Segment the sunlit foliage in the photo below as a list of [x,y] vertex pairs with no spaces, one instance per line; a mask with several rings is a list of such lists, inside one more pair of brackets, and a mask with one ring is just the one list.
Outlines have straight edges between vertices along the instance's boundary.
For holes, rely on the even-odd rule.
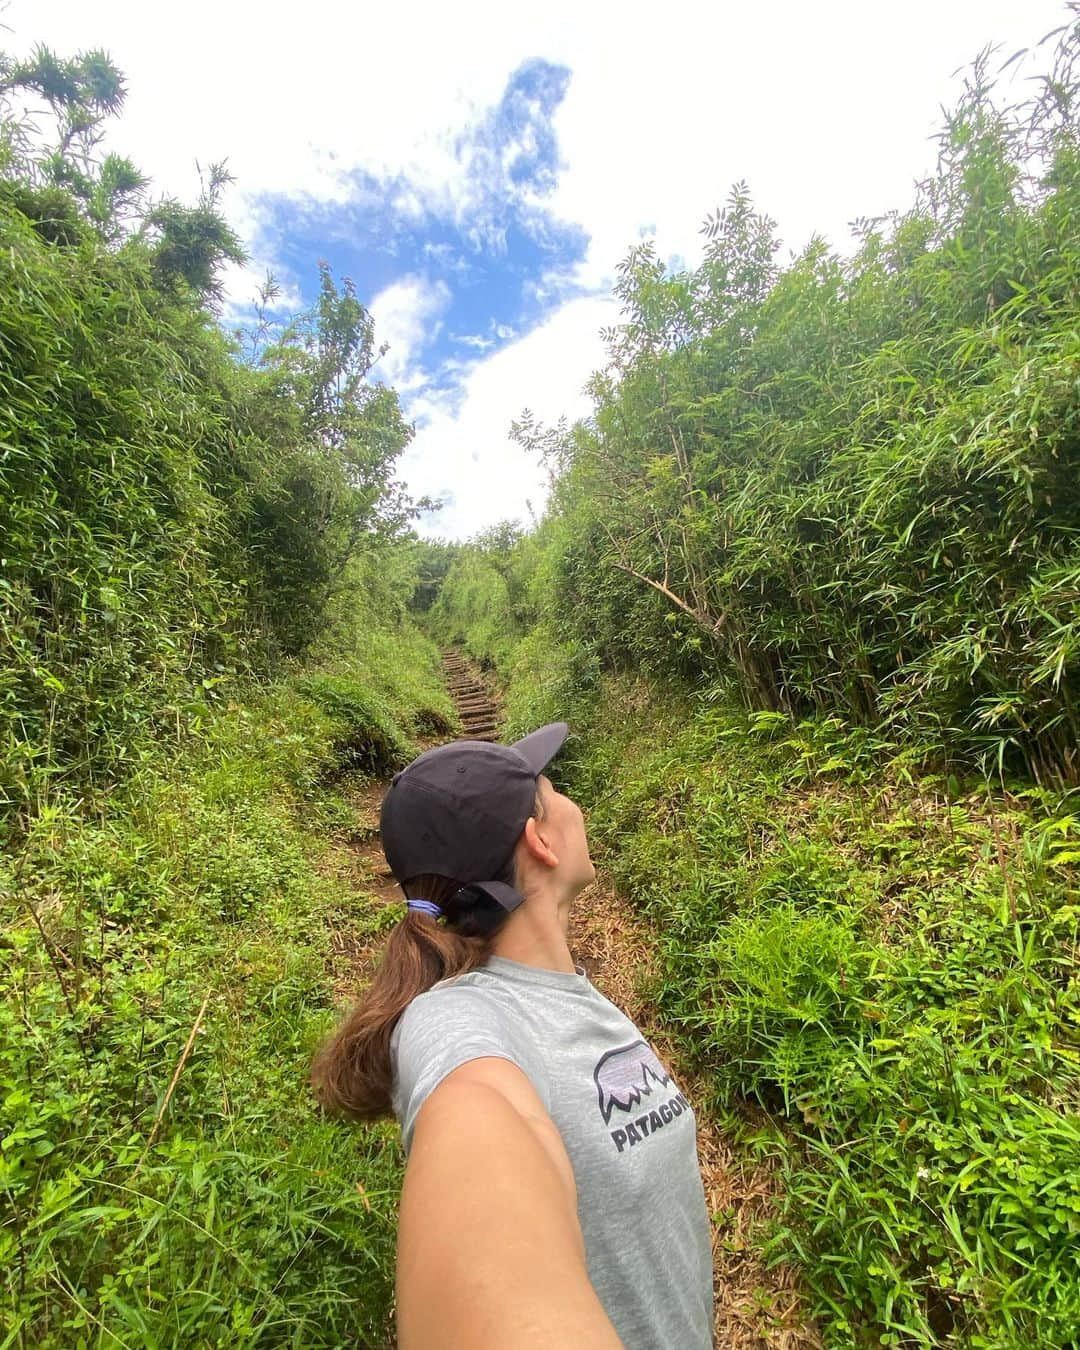
[[[200,717],[221,684],[309,647],[360,546],[399,535],[414,510],[393,480],[393,464],[410,437],[393,391],[367,378],[378,354],[372,322],[348,280],[340,288],[324,266],[314,309],[267,336],[254,362],[246,362],[218,325],[214,309],[222,263],[243,256],[217,208],[225,170],[214,165],[195,208],[149,199],[144,179],[111,155],[95,157],[102,119],[123,104],[123,80],[101,53],[64,61],[41,49],[28,64],[0,63],[0,111],[6,112],[0,173],[0,568],[0,794],[16,813],[35,809],[61,780],[107,784],[136,760],[143,745]],[[46,106],[33,117],[23,104],[31,94]]]
[[[100,151],[103,120],[123,106],[123,78],[101,52],[63,59],[42,48],[22,64],[0,56],[0,1218],[0,1344],[20,1347],[380,1344],[392,1319],[394,1222],[401,1164],[391,1126],[351,1133],[318,1116],[306,1088],[308,1060],[362,943],[376,940],[391,910],[375,903],[358,854],[356,788],[417,754],[419,735],[450,733],[454,719],[433,646],[406,622],[417,574],[407,524],[417,511],[392,476],[409,434],[394,392],[369,378],[378,350],[371,318],[351,285],[322,268],[312,310],[276,325],[264,306],[254,333],[227,336],[220,322],[223,266],[244,256],[219,207],[227,171],[210,165],[195,206],[157,199],[129,161]],[[353,961],[332,965],[347,938]]]
[[636,665],[725,677],[751,709],[837,713],[960,754],[1023,768],[1047,781],[1076,779],[1080,685],[1080,455],[1075,392],[1080,365],[1076,320],[1080,279],[1080,144],[1075,117],[1077,34],[1062,35],[1054,69],[1032,101],[1015,107],[996,102],[988,57],[979,62],[941,134],[938,169],[903,216],[861,222],[861,242],[852,257],[839,256],[819,238],[783,265],[773,223],[754,208],[743,185],[704,227],[704,258],[695,270],[670,275],[647,240],[629,253],[615,287],[623,318],[608,334],[609,364],[593,379],[594,416],[556,436],[525,420],[518,438],[545,453],[557,472],[552,511],[562,522],[562,550],[556,569],[562,635]]

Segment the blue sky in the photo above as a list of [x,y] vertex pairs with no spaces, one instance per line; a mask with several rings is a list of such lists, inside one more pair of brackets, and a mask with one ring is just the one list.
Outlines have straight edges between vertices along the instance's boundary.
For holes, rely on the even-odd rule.
[[[395,387],[417,432],[398,469],[411,493],[443,498],[447,508],[417,525],[425,533],[461,539],[503,519],[527,520],[544,507],[546,475],[507,435],[525,406],[546,422],[588,414],[585,382],[605,358],[599,331],[619,317],[610,297],[617,264],[638,238],[654,237],[661,258],[696,262],[701,222],[740,179],[778,224],[786,255],[820,232],[839,250],[850,246],[849,221],[909,206],[913,182],[934,168],[933,137],[972,59],[986,44],[999,44],[998,63],[1069,18],[1065,0],[908,0],[902,8],[864,0],[776,0],[770,5],[670,0],[660,9],[644,0],[556,0],[515,10],[502,0],[401,0],[379,7],[310,0],[301,9],[252,0],[191,0],[165,34],[157,8],[135,0],[6,0],[4,47],[19,54],[42,40],[64,53],[104,46],[128,77],[128,104],[106,145],[133,157],[160,190],[190,201],[199,191],[195,161],[225,160],[236,179],[224,206],[252,256],[226,276],[229,313],[244,315],[267,268],[282,282],[282,304],[299,308],[314,295],[319,259],[353,279],[389,349],[377,373]],[[1031,55],[1010,69],[1016,84],[1046,63]]]
[[[535,58],[513,70],[497,103],[455,138],[453,149],[460,171],[454,200],[423,199],[404,174],[380,179],[358,167],[348,172],[348,196],[338,202],[298,201],[291,193],[266,194],[251,201],[259,224],[251,244],[257,253],[273,258],[288,291],[311,297],[313,258],[326,259],[337,277],[351,277],[368,306],[395,287],[406,286],[423,321],[403,335],[394,315],[382,315],[393,340],[388,364],[397,384],[453,398],[462,396],[459,375],[476,357],[534,329],[555,304],[590,290],[575,278],[575,268],[585,260],[589,237],[583,226],[560,219],[547,203],[560,175],[559,147],[552,120],[572,78],[568,68]],[[410,369],[402,370],[398,344],[409,342]]]

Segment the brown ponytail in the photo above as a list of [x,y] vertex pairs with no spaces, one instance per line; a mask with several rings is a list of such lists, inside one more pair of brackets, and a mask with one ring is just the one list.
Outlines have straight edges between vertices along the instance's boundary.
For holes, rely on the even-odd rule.
[[[416,996],[443,980],[476,968],[488,959],[494,937],[510,914],[486,895],[458,898],[461,881],[430,875],[408,879],[405,887],[410,898],[427,898],[444,907],[444,920],[420,910],[410,910],[391,931],[380,963],[363,997],[315,1055],[310,1078],[317,1099],[326,1110],[360,1120],[373,1120],[391,1113],[392,1070],[390,1038],[401,1013]],[[518,886],[512,859],[498,876],[490,878]],[[539,790],[532,815],[538,820],[544,816]]]

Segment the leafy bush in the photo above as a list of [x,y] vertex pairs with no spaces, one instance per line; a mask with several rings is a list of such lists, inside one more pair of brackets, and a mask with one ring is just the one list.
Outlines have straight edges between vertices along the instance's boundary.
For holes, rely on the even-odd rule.
[[[246,360],[216,322],[217,268],[243,256],[216,208],[226,174],[215,167],[196,208],[146,201],[146,181],[125,161],[93,155],[103,119],[123,104],[123,79],[100,52],[65,62],[41,48],[28,63],[0,59],[0,238],[7,264],[0,275],[0,754],[0,829],[22,829],[61,784],[103,789],[135,768],[164,735],[179,740],[232,680],[310,649],[327,627],[331,606],[349,586],[353,559],[378,550],[388,557],[414,507],[391,481],[393,463],[410,438],[393,391],[368,379],[376,354],[373,324],[348,281],[339,289],[323,266],[318,300]],[[19,93],[44,101],[35,118],[20,116]],[[31,129],[57,120],[55,145]]]
[[309,698],[340,723],[347,725],[347,734],[335,741],[333,747],[336,770],[359,769],[370,775],[385,773],[401,766],[419,752],[413,741],[404,740],[385,706],[360,682],[340,675],[310,674],[299,677],[294,684],[298,692]]
[[474,541],[456,551],[438,588],[436,598],[426,614],[426,627],[443,642],[462,646],[485,667],[501,667],[509,657],[515,643],[524,633],[526,599],[520,574],[521,532],[514,524],[507,522],[479,535]]
[[319,1118],[305,1086],[310,1053],[334,1013],[328,958],[336,934],[375,937],[388,912],[344,885],[333,855],[354,826],[355,811],[326,784],[348,785],[339,745],[357,762],[399,765],[411,751],[411,727],[424,708],[443,706],[436,650],[412,630],[398,629],[378,657],[339,657],[332,674],[306,669],[214,712],[174,760],[150,760],[92,812],[61,794],[32,820],[22,849],[0,869],[0,1129],[2,1322],[13,1344],[67,1347],[104,1337],[144,1345],[387,1344],[390,1338],[397,1198],[403,1165],[392,1123],[351,1130]]
[[393,391],[367,379],[376,354],[373,325],[349,281],[338,287],[324,266],[312,311],[258,332],[246,353],[218,327],[219,265],[243,256],[216,206],[225,172],[213,167],[197,206],[147,199],[145,181],[125,159],[95,154],[103,119],[123,104],[123,79],[102,52],[64,60],[41,48],[27,61],[0,60],[0,448],[0,1068],[0,1317],[5,1345],[384,1345],[390,1340],[395,1215],[401,1163],[392,1126],[347,1131],[317,1117],[305,1087],[310,1054],[331,1013],[334,942],[362,943],[386,927],[347,845],[357,806],[345,793],[369,772],[403,764],[420,730],[449,730],[454,717],[433,646],[404,621],[417,578],[405,524],[416,510],[390,477],[408,435]]
[[914,771],[908,758],[829,719],[801,724],[749,714],[703,690],[609,676],[577,705],[576,744],[559,772],[588,813],[590,841],[619,886],[655,924],[664,974],[653,993],[665,1024],[707,1075],[715,1099],[737,1114],[748,1097],[765,1108],[775,1127],[750,1135],[749,1147],[779,1156],[783,1179],[767,1253],[799,1261],[827,1343],[1004,1347],[1071,1343],[1080,1330],[1080,984],[1076,976],[1076,813],[1049,791],[989,795],[984,783]]
[[[959,759],[1027,773],[1045,782],[1076,781],[1078,760],[1080,468],[1075,392],[1078,371],[1076,222],[1080,169],[1075,122],[1080,24],[1069,22],[1040,93],[1020,107],[1000,106],[983,57],[941,133],[939,165],[906,215],[862,223],[859,250],[845,259],[816,239],[786,267],[775,261],[781,242],[742,184],[704,225],[704,260],[693,270],[668,273],[648,240],[630,251],[615,287],[622,320],[608,332],[608,363],[592,380],[593,414],[574,427],[545,429],[524,418],[518,439],[547,457],[556,478],[551,503],[529,560],[551,596],[543,620],[560,642],[625,669],[724,685],[751,710],[800,718],[828,713]],[[505,665],[491,636],[483,643]]]

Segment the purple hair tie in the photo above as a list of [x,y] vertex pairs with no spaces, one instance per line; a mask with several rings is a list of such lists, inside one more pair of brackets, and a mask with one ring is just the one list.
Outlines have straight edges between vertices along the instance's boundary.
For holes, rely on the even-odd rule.
[[430,914],[435,917],[442,915],[443,911],[439,905],[432,901],[424,899],[410,899],[406,901],[408,909],[420,909]]

